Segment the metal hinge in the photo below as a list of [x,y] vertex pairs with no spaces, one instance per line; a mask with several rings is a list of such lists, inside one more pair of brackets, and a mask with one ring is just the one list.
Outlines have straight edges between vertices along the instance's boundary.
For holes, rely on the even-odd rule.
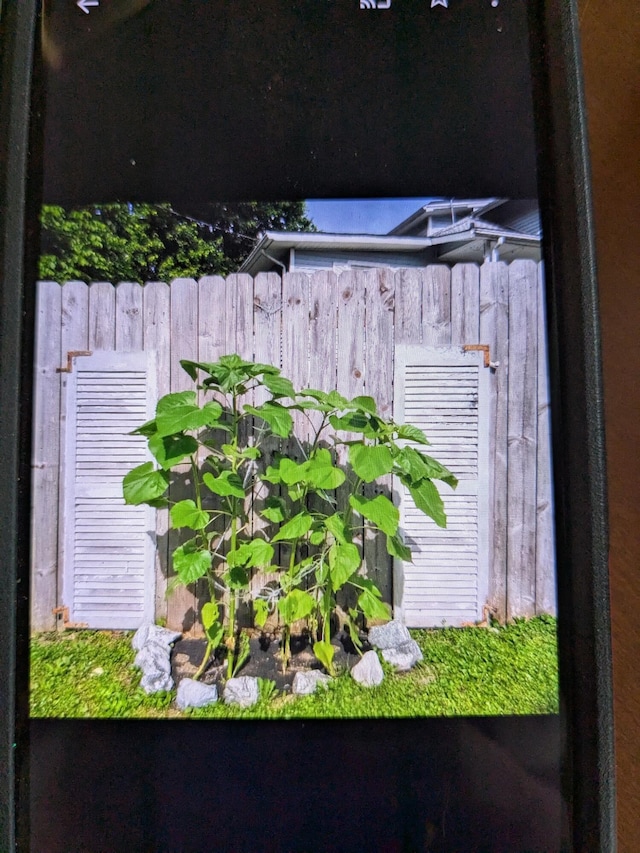
[[62,631],[66,629],[70,629],[89,628],[88,623],[70,622],[69,619],[69,612],[68,607],[64,606],[53,608],[53,613],[55,617],[57,630]]
[[72,351],[67,351],[67,363],[65,367],[60,367],[56,368],[56,373],[71,373],[73,368],[73,358],[81,356],[90,356],[93,354],[92,351],[80,350],[76,350]]
[[484,353],[484,367],[487,368],[496,369],[500,363],[499,361],[493,362],[490,359],[490,346],[487,344],[469,344],[463,346],[463,351],[480,351]]

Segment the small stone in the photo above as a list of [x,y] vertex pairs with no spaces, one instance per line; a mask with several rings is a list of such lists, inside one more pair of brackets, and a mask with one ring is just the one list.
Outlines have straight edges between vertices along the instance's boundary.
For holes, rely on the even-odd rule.
[[409,671],[415,664],[423,659],[422,653],[416,641],[411,639],[407,642],[393,648],[382,649],[382,655],[385,660],[392,665],[399,671]]
[[235,704],[243,708],[247,708],[257,704],[259,697],[259,688],[257,678],[249,676],[242,676],[230,679],[226,684],[224,691],[224,700],[225,704]]
[[171,677],[170,647],[154,642],[147,642],[140,650],[136,656],[134,664],[144,672],[141,681],[141,687],[147,694],[174,689],[174,683]]
[[183,636],[180,632],[170,630],[154,624],[149,623],[143,625],[137,630],[132,639],[132,646],[134,650],[139,651],[149,642],[155,642],[164,645],[168,648],[179,639]]
[[378,648],[383,649],[394,648],[410,641],[411,637],[407,628],[404,624],[397,620],[393,620],[383,625],[370,627],[368,634],[368,640],[370,644]]
[[384,674],[377,653],[372,650],[365,653],[359,662],[351,670],[351,675],[361,686],[371,687],[380,685],[384,678]]
[[183,678],[178,685],[176,701],[177,707],[181,710],[191,707],[200,708],[217,702],[218,698],[218,693],[216,685],[207,685],[189,678]]
[[322,684],[325,689],[330,681],[330,677],[319,670],[312,670],[304,672],[298,672],[295,674],[292,686],[292,693],[296,695],[310,695],[315,693],[318,684]]

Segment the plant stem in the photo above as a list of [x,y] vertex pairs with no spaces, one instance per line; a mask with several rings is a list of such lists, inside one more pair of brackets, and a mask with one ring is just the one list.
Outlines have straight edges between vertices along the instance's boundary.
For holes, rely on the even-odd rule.
[[199,668],[193,676],[193,680],[197,681],[201,676],[205,670],[210,658],[211,653],[212,649],[212,644],[210,640],[207,645],[205,653]]

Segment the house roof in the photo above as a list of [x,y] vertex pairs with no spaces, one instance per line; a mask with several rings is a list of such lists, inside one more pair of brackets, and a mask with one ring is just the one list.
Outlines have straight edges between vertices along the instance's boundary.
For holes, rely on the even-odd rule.
[[[487,241],[499,242],[504,256],[517,257],[519,251],[533,252],[540,247],[540,235],[522,232],[490,221],[484,217],[489,211],[504,204],[506,200],[498,198],[484,198],[433,202],[423,206],[386,235],[332,233],[324,232],[296,232],[268,231],[260,236],[254,248],[241,266],[240,271],[255,275],[260,272],[278,267],[289,269],[292,250],[297,251],[337,253],[400,253],[408,255],[417,254],[433,248],[434,260],[440,259],[447,262],[482,259]],[[430,217],[444,212],[462,215],[459,220],[431,232],[430,236],[413,236],[408,232],[418,232]]]
[[267,231],[259,239],[255,247],[239,269],[252,275],[264,270],[266,259],[285,266],[291,249],[298,250],[320,251],[324,250],[364,252],[368,251],[389,252],[420,252],[433,245],[432,239],[425,237],[398,237],[391,235],[361,235],[321,232],[291,232]]
[[493,197],[480,199],[461,199],[437,200],[424,205],[392,229],[388,234],[395,235],[404,235],[420,228],[430,217],[442,214],[459,214],[466,211],[472,215],[476,215],[487,212],[493,208],[505,202],[506,199]]

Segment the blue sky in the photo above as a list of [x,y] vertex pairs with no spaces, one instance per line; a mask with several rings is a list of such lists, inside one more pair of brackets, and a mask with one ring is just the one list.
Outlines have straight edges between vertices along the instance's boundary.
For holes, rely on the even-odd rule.
[[342,233],[367,234],[385,234],[427,202],[433,198],[394,198],[390,199],[307,199],[307,212],[319,231]]

